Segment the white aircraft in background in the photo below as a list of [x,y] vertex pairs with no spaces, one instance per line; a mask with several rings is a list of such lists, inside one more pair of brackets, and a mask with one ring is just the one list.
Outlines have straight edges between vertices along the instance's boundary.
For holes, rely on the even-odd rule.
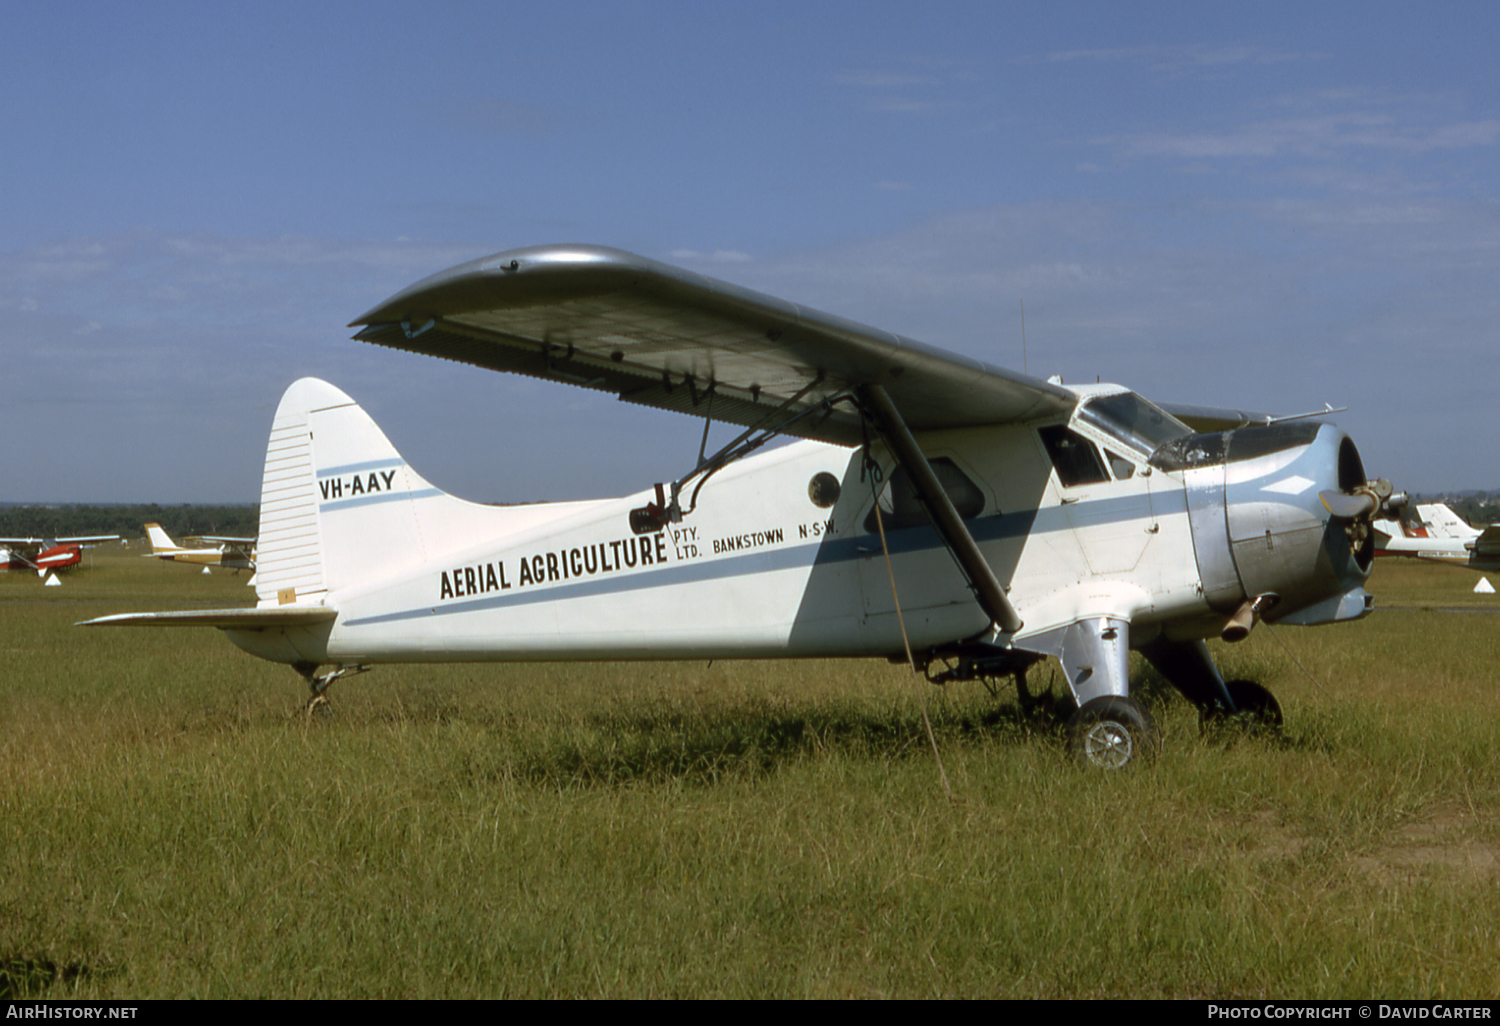
[[212,536],[193,536],[183,539],[191,543],[209,543],[209,548],[188,548],[176,543],[159,524],[154,522],[144,524],[152,549],[148,557],[203,566],[216,566],[233,569],[255,569],[255,549],[256,539]]
[[1398,518],[1382,518],[1375,521],[1376,556],[1405,556],[1445,563],[1483,572],[1500,572],[1500,525],[1491,525],[1482,530],[1470,526],[1449,507],[1442,504],[1416,506],[1420,522],[1419,526],[1409,526]]
[[44,577],[51,571],[65,569],[82,563],[82,549],[107,541],[120,539],[118,534],[65,537],[67,538],[0,538],[0,570],[24,569],[35,570],[38,576]]
[[[286,391],[273,421],[262,488],[256,608],[114,615],[89,624],[217,626],[247,652],[295,667],[319,702],[332,680],[382,662],[713,659],[872,656],[914,665],[935,682],[1015,677],[1025,704],[1024,671],[1046,658],[1059,660],[1071,693],[1070,748],[1087,763],[1115,768],[1156,745],[1152,718],[1130,695],[1128,652],[1138,649],[1206,716],[1243,712],[1279,721],[1275,700],[1255,683],[1224,681],[1203,639],[1242,639],[1258,620],[1303,626],[1360,618],[1370,610],[1371,518],[1405,500],[1367,477],[1354,441],[1333,425],[1296,417],[1257,423],[1237,412],[1178,407],[1187,423],[1117,384],[1070,387],[1029,377],[614,249],[559,245],[510,251],[444,271],[406,289],[357,320],[360,340],[618,394],[621,399],[705,418],[699,461],[675,480],[620,499],[507,507],[462,502],[424,481],[351,397],[324,381],[302,378]],[[748,428],[716,453],[707,453],[707,425],[716,419]],[[776,434],[803,440],[752,456]]]

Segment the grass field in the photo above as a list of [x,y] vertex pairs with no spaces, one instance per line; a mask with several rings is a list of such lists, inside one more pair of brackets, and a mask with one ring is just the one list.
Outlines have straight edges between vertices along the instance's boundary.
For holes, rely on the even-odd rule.
[[921,724],[921,691],[903,669],[872,662],[389,667],[333,685],[333,716],[308,721],[300,677],[237,651],[213,630],[74,629],[73,622],[114,611],[251,604],[245,581],[99,549],[94,566],[45,589],[32,574],[0,574],[0,997],[38,997],[1491,997],[1500,992],[1500,616],[1500,598],[1472,594],[1477,576],[1451,568],[1382,563],[1371,583],[1384,610],[1356,624],[1260,630],[1238,647],[1213,646],[1227,675],[1257,678],[1280,697],[1288,725],[1279,739],[1201,737],[1194,711],[1139,666],[1134,679],[1166,735],[1156,764],[1113,776],[1071,765],[1059,734],[974,685],[924,690],[953,794],[946,797]]

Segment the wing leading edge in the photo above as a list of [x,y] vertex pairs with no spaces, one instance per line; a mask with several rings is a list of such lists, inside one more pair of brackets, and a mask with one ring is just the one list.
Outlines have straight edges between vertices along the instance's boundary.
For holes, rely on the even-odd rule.
[[925,344],[619,250],[590,246],[559,245],[511,250],[454,267],[416,283],[355,320],[356,339],[475,365],[613,392],[622,400],[748,426],[757,425],[784,402],[790,412],[816,411],[789,428],[787,433],[855,445],[862,438],[858,415],[846,404],[824,405],[861,385],[881,385],[914,432],[1008,423],[1069,412],[1078,398],[1063,387],[931,347]]

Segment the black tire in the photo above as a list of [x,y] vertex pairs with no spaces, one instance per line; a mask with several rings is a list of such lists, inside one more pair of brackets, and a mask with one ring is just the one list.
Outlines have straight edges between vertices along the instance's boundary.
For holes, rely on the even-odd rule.
[[1128,697],[1108,695],[1089,700],[1068,721],[1067,730],[1069,750],[1075,758],[1086,766],[1106,770],[1124,769],[1142,760],[1154,757],[1160,743],[1154,722],[1141,705]]
[[1226,688],[1237,709],[1236,713],[1230,714],[1217,705],[1203,711],[1202,723],[1205,730],[1236,730],[1250,736],[1276,734],[1283,727],[1283,714],[1278,702],[1268,690],[1254,681],[1237,679],[1226,682]]

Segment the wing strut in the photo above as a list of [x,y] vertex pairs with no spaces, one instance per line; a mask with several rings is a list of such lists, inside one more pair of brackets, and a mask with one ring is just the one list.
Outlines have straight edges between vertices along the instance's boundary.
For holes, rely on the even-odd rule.
[[918,498],[964,574],[981,607],[1002,632],[1013,634],[1021,629],[1022,622],[949,497],[943,489],[916,441],[883,387],[871,384],[861,386],[858,391],[861,403],[895,456],[898,463],[908,474]]

